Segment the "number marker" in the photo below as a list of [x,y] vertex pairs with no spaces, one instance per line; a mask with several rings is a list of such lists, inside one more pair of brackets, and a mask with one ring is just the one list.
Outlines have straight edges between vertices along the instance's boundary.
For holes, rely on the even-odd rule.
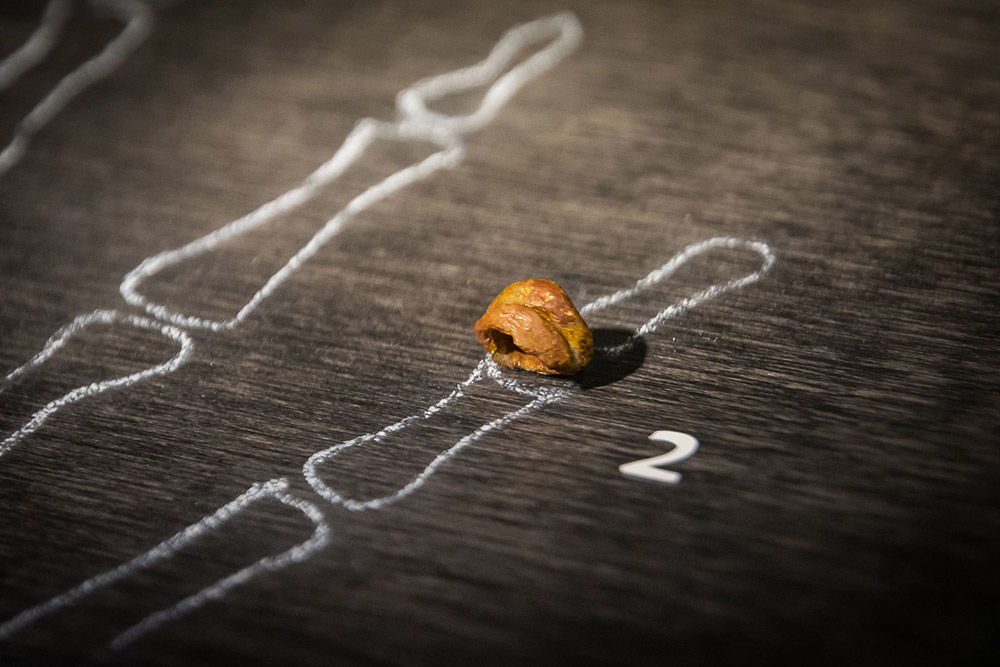
[[673,444],[675,448],[671,451],[660,455],[623,464],[619,466],[620,472],[627,477],[669,484],[675,484],[679,482],[682,474],[672,471],[664,470],[659,467],[682,461],[694,454],[698,448],[698,440],[688,434],[673,431],[659,430],[650,434],[648,439],[654,442],[665,442]]

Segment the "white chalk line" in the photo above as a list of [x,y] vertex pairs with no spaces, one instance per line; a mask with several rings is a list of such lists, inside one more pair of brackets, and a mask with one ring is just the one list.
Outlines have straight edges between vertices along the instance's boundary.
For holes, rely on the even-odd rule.
[[[334,156],[311,174],[298,186],[242,217],[177,249],[166,251],[145,259],[125,276],[120,286],[121,295],[130,304],[144,309],[155,317],[179,326],[217,331],[234,328],[306,261],[314,255],[357,213],[386,196],[443,168],[455,166],[461,161],[464,151],[456,140],[431,131],[420,132],[414,127],[404,127],[368,118],[358,123]],[[310,200],[323,187],[344,173],[375,140],[380,138],[426,140],[440,145],[445,149],[432,154],[420,162],[397,172],[362,192],[325,224],[285,265],[269,278],[233,318],[226,320],[213,320],[176,312],[163,305],[151,302],[138,292],[138,287],[147,279],[165,268],[210,251],[227,241],[262,225]]]
[[[765,242],[728,237],[716,237],[702,242],[691,244],[662,266],[649,274],[631,287],[600,298],[580,309],[581,314],[585,315],[618,303],[631,297],[674,274],[681,266],[694,257],[716,248],[738,249],[743,248],[757,252],[763,257],[764,263],[758,271],[722,284],[716,284],[663,310],[638,328],[632,335],[633,340],[654,331],[662,322],[686,311],[709,299],[731,290],[737,289],[756,282],[772,268],[776,258],[771,248]],[[607,348],[605,352],[613,356],[621,353],[632,345],[633,341],[627,341],[619,345]]]
[[[120,286],[121,295],[129,304],[143,308],[153,316],[179,326],[217,331],[234,328],[335,235],[352,217],[393,193],[426,178],[440,169],[456,167],[464,159],[465,151],[460,134],[479,129],[491,121],[517,90],[564,59],[579,43],[582,30],[575,16],[566,11],[512,28],[501,39],[486,59],[474,66],[421,80],[396,96],[400,120],[391,123],[370,118],[361,120],[332,158],[307,177],[302,183],[252,212],[185,245],[147,258],[125,276]],[[394,140],[425,141],[439,144],[443,149],[420,162],[398,171],[361,193],[324,225],[303,248],[269,279],[233,317],[227,320],[215,320],[182,313],[150,301],[137,290],[143,282],[165,268],[212,250],[224,242],[246,233],[300,206],[314,197],[321,188],[340,176],[363,155],[366,149],[378,138]],[[480,87],[500,76],[488,89],[478,109],[468,115],[446,116],[427,111],[425,102],[443,95]],[[515,53],[546,38],[552,42],[501,76]]]
[[67,20],[71,14],[73,6],[71,0],[51,0],[45,7],[38,26],[23,44],[0,62],[0,92],[7,89],[25,73],[41,62],[57,43]]
[[[495,363],[486,358],[448,395],[419,414],[405,418],[375,433],[369,433],[311,455],[303,467],[303,475],[313,489],[326,500],[354,511],[381,509],[419,490],[440,466],[481,437],[545,406],[569,398],[575,391],[531,386],[504,375]],[[534,397],[529,403],[481,426],[438,455],[423,471],[394,493],[378,498],[363,501],[343,496],[327,486],[316,473],[316,466],[344,449],[382,439],[439,412],[465,393],[469,386],[487,376],[511,391]],[[230,590],[265,572],[279,570],[295,562],[302,562],[329,543],[329,531],[322,512],[312,504],[286,494],[278,499],[299,509],[313,520],[317,530],[309,540],[277,556],[264,558],[163,610],[153,613],[115,638],[108,646],[111,651],[119,650],[155,629],[196,609],[210,600],[220,599]],[[749,249],[762,255],[763,263],[757,271],[729,281],[711,286],[660,311],[635,330],[635,337],[654,332],[663,322],[722,294],[758,282],[775,263],[775,254],[765,242],[726,237],[719,237],[690,245],[632,287],[601,298],[580,309],[589,313],[623,301],[667,278],[688,261],[715,248]],[[285,479],[258,485],[208,517],[184,530],[128,563],[89,579],[70,591],[22,613],[0,626],[0,640],[43,617],[72,604],[93,592],[173,554],[197,536],[216,529],[262,494],[268,484],[282,483],[281,492],[285,490]]]
[[[279,554],[265,557],[231,575],[224,578],[169,607],[149,615],[114,638],[107,647],[112,651],[118,651],[164,624],[178,619],[202,606],[209,601],[221,599],[226,593],[265,572],[276,572],[292,564],[306,561],[317,551],[327,546],[330,541],[330,530],[323,513],[315,504],[298,498],[286,491],[287,483],[284,479],[275,480],[282,484],[271,495],[281,503],[299,510],[313,522],[314,530],[309,539]],[[236,510],[234,514],[245,509],[245,505]],[[216,526],[209,526],[214,531]]]
[[[317,492],[331,502],[353,509],[379,509],[408,495],[422,486],[439,466],[486,433],[499,428],[548,404],[568,397],[572,391],[530,387],[504,376],[492,361],[484,360],[451,394],[418,415],[406,418],[377,433],[368,434],[313,455],[303,468],[304,475]],[[331,490],[325,495],[309,477],[309,470],[322,462],[324,453],[333,454],[343,448],[383,438],[439,411],[464,393],[465,388],[483,377],[489,377],[508,389],[535,397],[528,404],[480,427],[437,456],[421,473],[394,494],[367,501],[343,498]],[[230,328],[240,321],[285,279],[337,232],[348,217],[381,198],[445,166],[452,166],[462,159],[462,145],[457,141],[424,161],[394,174],[358,197],[331,221],[280,271],[273,276],[234,319],[222,322],[188,317],[149,303],[136,293],[136,297],[150,313],[184,326],[213,329]],[[266,571],[272,571],[306,559],[328,543],[328,531],[318,508],[288,495],[285,504],[301,503],[300,508],[318,527],[310,540],[278,556],[265,558],[253,565],[223,579],[169,608],[150,615],[112,641],[110,648],[116,651],[163,624],[179,617]],[[374,121],[366,118],[356,130],[359,134],[347,140],[341,150],[325,165],[330,171],[315,174],[286,200],[278,199],[247,217],[179,249],[158,266],[150,260],[163,258],[167,253],[149,259],[145,267],[149,275],[176,261],[205,251],[305,201],[315,192],[307,187],[329,175],[336,176],[356,160],[374,137],[365,137]],[[774,257],[766,243],[737,239],[713,239],[701,244],[694,244],[631,288],[589,305],[591,311],[622,300],[663,279],[692,257],[714,247],[745,247],[760,252],[765,258],[765,265],[757,272],[707,289],[660,312],[635,331],[635,337],[654,331],[662,322],[727,291],[756,282],[773,265]],[[170,544],[178,545],[188,531],[183,531],[157,547],[118,568],[93,578],[68,592],[19,615],[0,628],[0,637],[6,636],[40,617],[77,601],[96,586],[107,585],[134,572],[130,567],[144,567],[149,561],[171,556]],[[498,80],[486,95],[480,109],[454,125],[456,131],[476,129],[489,120],[499,107],[524,83],[508,76]],[[375,129],[408,130],[417,133],[428,130],[421,125],[436,115],[425,111],[406,111],[413,99],[422,100],[419,90],[415,98],[403,91],[399,98],[403,114],[422,114],[416,122],[413,118],[394,124],[375,125]],[[509,72],[531,78],[546,70],[565,55],[550,46],[547,50],[552,62],[546,66],[542,51]],[[505,38],[484,63],[500,63],[500,69],[522,47]],[[130,273],[123,282],[123,294],[136,287],[147,275],[138,270]],[[475,67],[462,70],[466,81],[478,85],[484,71]],[[436,78],[419,83],[428,94],[441,95],[441,91],[428,84]],[[218,527],[210,521],[189,528],[207,531]],[[627,345],[610,349],[612,355]],[[442,136],[437,128],[432,128],[437,138]],[[219,510],[223,515],[230,504]],[[316,477],[321,488],[326,486]]]
[[194,349],[194,344],[190,336],[179,328],[143,317],[114,310],[97,310],[78,317],[58,331],[46,342],[41,351],[25,364],[10,372],[0,383],[0,393],[31,371],[42,365],[67,343],[74,334],[93,323],[106,324],[120,322],[139,328],[155,331],[180,345],[179,351],[167,361],[124,376],[96,382],[78,387],[51,401],[35,413],[19,428],[0,443],[0,457],[6,454],[25,437],[38,429],[54,414],[63,407],[116,388],[132,386],[149,378],[173,372],[189,359]]
[[[17,125],[12,140],[0,153],[0,176],[4,175],[24,156],[33,136],[57,115],[77,96],[93,84],[110,74],[124,62],[147,37],[151,29],[153,13],[145,3],[134,0],[114,1],[94,2],[95,7],[106,8],[118,19],[124,22],[125,26],[119,34],[105,45],[101,52],[87,60],[60,80],[43,98]],[[40,49],[50,50],[61,30],[52,30],[59,20],[58,9],[54,20],[47,8],[39,31],[45,30],[40,43],[31,48],[27,57],[21,56],[16,60],[13,69],[15,75],[20,76],[18,69],[33,58],[41,59]]]
[[[439,467],[481,437],[545,406],[565,399],[577,393],[570,389],[533,387],[503,374],[498,365],[488,357],[478,364],[466,379],[450,394],[422,413],[405,418],[377,432],[363,435],[314,453],[303,466],[303,475],[315,492],[329,502],[353,511],[377,510],[404,498],[420,488]],[[450,403],[464,394],[467,387],[486,376],[506,389],[534,398],[531,402],[479,427],[436,456],[417,476],[393,493],[373,499],[360,500],[346,496],[332,489],[318,473],[317,467],[346,449],[378,441],[442,410]],[[638,281],[631,287],[600,298],[580,309],[581,313],[590,314],[630,298],[669,277],[691,259],[718,248],[751,250],[761,255],[764,261],[758,270],[740,277],[708,287],[661,310],[634,331],[629,342],[603,350],[611,356],[619,355],[630,347],[635,339],[654,331],[664,322],[725,293],[757,282],[770,270],[776,260],[772,249],[765,242],[728,237],[717,237],[689,245],[660,267]]]
[[[490,122],[516,91],[566,57],[578,44],[583,31],[573,13],[564,12],[511,28],[484,61],[470,68],[422,80],[413,94],[404,89],[397,98],[401,119],[393,124],[369,118],[361,120],[335,155],[298,186],[253,212],[179,248],[147,258],[125,276],[119,288],[125,300],[169,324],[154,323],[165,331],[182,333],[184,344],[173,368],[164,367],[164,373],[175,369],[189,357],[191,341],[179,328],[198,328],[216,331],[233,328],[336,234],[347,220],[377,201],[442,169],[458,165],[465,156],[459,133],[477,129]],[[360,194],[325,224],[230,320],[217,321],[185,315],[148,301],[136,290],[145,279],[168,266],[210,250],[308,201],[317,191],[351,166],[374,140],[378,139],[428,141],[443,146],[441,151],[396,172]],[[324,523],[314,539],[279,556],[267,558],[222,580],[167,609],[152,614],[114,639],[109,648],[117,650],[166,622],[173,620],[266,571],[271,571],[302,560],[327,543],[327,530]],[[157,560],[172,555],[171,546],[192,535],[185,530],[132,561],[88,580],[70,591],[30,609],[0,626],[1,639],[56,610],[71,605],[95,589],[112,583]],[[437,96],[483,86],[495,77],[499,77],[487,90],[479,109],[466,116],[444,116],[426,111],[424,95]],[[124,32],[97,57],[99,65],[108,65],[111,59],[98,60],[109,52],[119,53],[134,41],[135,35],[147,31],[151,12],[142,4],[139,17],[129,21]],[[65,341],[61,329],[32,361],[7,376],[13,381],[52,355]],[[61,101],[62,107],[76,93],[73,72],[44,101],[55,98],[45,109]],[[517,52],[544,39],[553,41],[502,76],[499,76]],[[297,505],[319,525],[324,517],[314,505],[290,497]],[[69,392],[35,423],[38,413],[28,422],[36,428],[72,396]],[[216,527],[209,517],[188,529],[198,533]],[[448,396],[422,414],[429,416],[449,402]],[[120,387],[128,380],[148,378],[137,374],[113,381]],[[94,58],[76,71],[95,69]],[[410,110],[414,100],[421,102],[421,110]],[[73,395],[74,402],[94,393]],[[22,426],[18,439],[30,433]],[[219,510],[225,516],[232,503]],[[144,323],[153,323],[145,318],[135,318]]]
[[[460,137],[449,127],[442,127],[436,114],[433,118],[415,117],[401,109],[402,120],[391,123],[370,118],[362,119],[331,158],[312,173],[301,184],[246,215],[179,248],[148,257],[125,276],[120,285],[121,294],[129,304],[146,309],[148,313],[174,327],[208,329],[214,331],[233,328],[241,322],[311,257],[315,255],[353,216],[379,200],[444,168],[457,166],[464,158],[464,147]],[[272,220],[311,199],[323,187],[341,175],[362,156],[367,148],[377,139],[436,143],[443,148],[418,162],[397,171],[355,197],[320,229],[284,266],[271,276],[233,318],[221,322],[177,313],[160,304],[150,302],[136,290],[143,281],[163,269],[191,257],[208,252],[225,242]],[[474,114],[478,127],[492,119],[514,92],[564,58],[579,42],[581,29],[574,15],[562,12],[510,29],[485,60],[469,69],[479,72],[479,78],[452,82],[447,89],[434,85],[436,95],[477,87],[483,83],[482,74],[498,75],[508,63],[507,51],[514,47],[519,50],[545,38],[554,40],[543,49],[499,78],[487,92],[479,109]],[[64,405],[96,393],[84,392],[79,395],[66,395],[37,412],[10,440],[9,447],[0,446],[0,457],[18,440],[37,429],[52,413]],[[416,86],[426,86],[451,76],[454,72],[423,80]],[[34,368],[30,363],[14,372],[18,374]],[[133,11],[133,3],[125,3],[124,10]],[[491,92],[499,85],[501,93]]]
[[[438,468],[481,437],[545,406],[568,398],[579,391],[532,386],[505,375],[493,361],[485,357],[452,392],[420,413],[403,419],[377,432],[363,435],[313,454],[303,466],[303,475],[315,491],[327,501],[353,511],[379,510],[406,497],[424,485]],[[529,403],[481,426],[436,456],[423,471],[394,493],[375,499],[359,500],[343,496],[327,486],[318,476],[315,467],[344,449],[382,439],[441,411],[464,394],[472,384],[488,377],[509,390],[534,398]],[[278,570],[296,562],[303,562],[329,543],[329,530],[322,512],[316,506],[285,493],[287,483],[283,479],[255,485],[247,493],[129,562],[85,581],[73,589],[17,616],[0,627],[1,640],[42,617],[73,604],[91,592],[113,583],[175,553],[198,536],[220,528],[224,522],[270,491],[268,485],[281,485],[273,497],[298,508],[313,520],[317,530],[309,540],[277,556],[263,558],[252,565],[220,580],[164,610],[153,613],[112,640],[108,650],[117,651],[166,623],[175,620],[212,600],[218,600],[234,588],[265,572]],[[758,270],[738,278],[711,286],[660,311],[635,330],[634,337],[653,332],[665,321],[725,293],[757,282],[770,270],[776,260],[772,249],[765,242],[727,237],[719,237],[690,245],[632,287],[599,299],[580,309],[594,312],[627,299],[667,278],[688,261],[715,248],[748,249],[760,254],[764,261]]]
[[217,530],[254,503],[265,498],[273,498],[284,504],[299,510],[314,524],[314,530],[309,539],[277,555],[266,557],[163,610],[153,613],[112,640],[111,647],[116,650],[127,645],[161,624],[177,618],[201,606],[210,599],[217,599],[233,588],[264,571],[277,571],[295,562],[300,562],[329,543],[330,530],[321,511],[312,503],[298,499],[287,491],[288,481],[283,478],[252,485],[246,492],[217,510],[137,557],[117,567],[90,578],[66,592],[22,612],[0,626],[0,640],[4,640],[40,619],[72,605],[88,595],[102,589],[170,557],[207,533]]
[[[582,27],[575,15],[567,11],[514,27],[502,36],[486,59],[475,65],[448,73],[423,79],[397,95],[397,108],[401,114],[418,122],[432,125],[458,133],[466,133],[480,129],[493,120],[499,110],[526,83],[546,72],[576,49],[582,38]],[[484,86],[495,79],[477,109],[466,115],[445,115],[427,110],[427,102],[457,92],[470,90]],[[556,40],[499,76],[524,48],[555,36]]]

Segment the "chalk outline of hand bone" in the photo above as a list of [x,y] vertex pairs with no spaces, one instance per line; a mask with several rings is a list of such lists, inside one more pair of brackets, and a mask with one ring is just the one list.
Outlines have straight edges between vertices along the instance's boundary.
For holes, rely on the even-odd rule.
[[[386,195],[445,166],[456,166],[465,155],[456,133],[478,129],[490,121],[506,101],[526,82],[551,68],[575,48],[582,32],[574,15],[565,12],[510,29],[481,64],[426,79],[401,92],[396,102],[404,119],[394,124],[364,118],[334,157],[305,180],[301,186],[236,221],[178,249],[148,258],[122,280],[121,291],[127,302],[180,327],[215,329],[233,328],[299,266],[328,241],[351,216]],[[214,248],[221,242],[245,232],[308,200],[318,188],[340,175],[379,136],[422,139],[440,143],[445,150],[400,171],[358,196],[330,221],[230,320],[216,321],[182,315],[148,301],[136,291],[140,283],[163,268]],[[5,638],[45,616],[168,556],[205,532],[214,529],[261,497],[260,489],[279,489],[271,494],[285,504],[296,506],[315,523],[312,537],[277,556],[266,557],[163,610],[151,614],[115,638],[109,646],[116,651],[167,622],[180,617],[262,573],[305,560],[329,543],[329,530],[317,506],[285,493],[287,482],[281,479],[257,485],[220,509],[129,562],[87,580],[71,590],[23,612],[0,626],[0,638]],[[420,475],[390,497],[366,501],[326,498],[336,504],[359,503],[350,509],[378,509],[415,491],[446,461],[479,437],[544,405],[568,397],[572,392],[530,388],[503,376],[492,362],[485,359],[453,393],[422,413],[370,435],[364,442],[397,430],[444,407],[484,374],[509,390],[535,397],[529,404],[479,428],[434,459]],[[623,300],[668,276],[689,258],[712,247],[744,245],[765,255],[765,265],[757,272],[705,290],[666,309],[635,331],[637,336],[653,331],[659,323],[723,292],[758,281],[775,261],[769,247],[761,242],[732,239],[713,239],[690,247],[629,289],[604,297],[582,309],[586,312]],[[477,88],[497,76],[519,50],[551,32],[554,26],[559,34],[556,40],[496,80],[475,112],[452,118],[427,111],[424,94],[433,98],[465,88]],[[176,364],[174,370],[191,354],[189,337]],[[313,456],[305,464],[313,468],[324,459]],[[321,488],[336,496],[317,476]],[[352,445],[344,443],[319,454]]]
[[[510,28],[500,39],[485,60],[473,66],[422,79],[396,97],[402,119],[392,123],[369,118],[361,119],[332,157],[303,180],[301,184],[245,215],[180,247],[148,257],[123,277],[119,290],[126,301],[174,327],[218,331],[236,327],[304,263],[332,239],[351,218],[375,202],[446,167],[458,166],[466,154],[459,133],[479,129],[489,123],[504,105],[522,86],[555,66],[578,46],[583,32],[574,14],[564,11]],[[407,141],[427,141],[440,145],[443,149],[392,174],[355,197],[320,228],[306,244],[254,294],[235,316],[227,320],[212,320],[183,314],[149,301],[137,291],[142,282],[167,267],[205,253],[304,204],[323,187],[340,176],[363,155],[366,149],[378,138]],[[452,93],[481,87],[493,80],[476,110],[464,116],[445,117],[426,110],[426,101]],[[0,443],[0,458],[68,401],[69,393],[31,416],[27,423]],[[501,75],[520,51],[547,39],[549,43]],[[103,387],[101,391],[131,385],[161,373],[143,372],[129,376],[129,381]],[[166,372],[172,372],[190,358],[194,344],[187,338],[181,359]],[[10,375],[21,375],[39,365],[29,362]],[[138,322],[118,312],[119,319]],[[77,322],[105,310],[78,317]],[[34,424],[30,431],[24,432],[25,426]]]
[[[155,330],[181,343],[181,351],[171,360],[136,373],[73,390],[36,413],[6,441],[0,455],[37,428],[61,406],[104,391],[178,369],[193,353],[193,341],[179,328],[230,329],[236,326],[290,275],[334,236],[348,219],[376,201],[441,169],[458,165],[465,155],[459,135],[485,126],[520,88],[558,63],[577,47],[583,31],[573,13],[563,12],[510,28],[501,38],[484,60],[473,66],[424,79],[400,93],[397,103],[402,119],[394,123],[362,118],[334,156],[294,189],[257,209],[252,213],[182,247],[147,258],[124,277],[119,289],[128,304],[142,307],[167,324],[113,310],[100,310],[80,316],[53,336],[39,354],[6,377],[4,387],[34,369],[60,349],[73,333],[90,323],[108,318]],[[306,202],[321,187],[343,173],[377,137],[436,142],[445,149],[399,171],[360,194],[339,212],[229,320],[217,321],[183,315],[146,300],[137,290],[142,281],[166,267],[204,252]],[[118,649],[161,624],[182,615],[266,570],[274,570],[306,558],[329,541],[329,531],[317,506],[285,493],[285,479],[264,483],[262,489],[279,489],[278,501],[298,507],[315,525],[313,537],[278,556],[265,558],[162,611],[154,613],[113,640],[111,646]],[[0,640],[7,637],[42,617],[73,603],[86,595],[160,559],[149,556],[167,553],[201,534],[199,527],[215,527],[261,497],[257,486],[206,518],[117,569],[89,579],[65,594],[27,610],[0,626]],[[105,4],[131,17],[122,33],[99,54],[63,79],[40,104],[49,120],[88,85],[111,72],[147,35],[152,14],[147,5],[127,0],[103,0]],[[483,86],[493,80],[477,110],[464,116],[443,116],[426,110],[426,100]],[[58,4],[44,15],[42,24],[27,46],[15,53],[14,78],[32,65],[23,58],[34,57],[31,49],[50,48],[61,28]],[[553,41],[503,74],[520,50],[545,40]],[[26,142],[44,123],[28,126],[21,141]],[[14,163],[23,153],[27,143],[15,147]]]
[[[109,41],[99,53],[89,58],[57,82],[53,87],[19,122],[10,141],[0,152],[0,177],[7,173],[25,155],[33,137],[50,122],[76,97],[99,80],[106,77],[124,63],[149,35],[153,21],[153,11],[146,3],[135,0],[90,0],[94,9],[108,11],[125,25],[121,32]],[[0,62],[0,91],[5,90],[26,72],[38,65],[58,42],[72,9],[72,0],[52,0],[46,6],[37,28],[21,46]]]
[[19,428],[0,442],[0,457],[5,454],[24,438],[37,430],[54,414],[63,407],[119,387],[130,386],[152,377],[169,374],[185,363],[192,354],[194,347],[191,337],[179,328],[143,317],[114,310],[101,309],[79,316],[56,332],[33,358],[23,365],[10,372],[0,383],[0,395],[27,374],[46,362],[78,332],[96,323],[110,325],[119,322],[139,328],[158,332],[180,346],[178,352],[168,360],[145,369],[121,376],[80,386],[53,400],[37,411]]
[[[355,511],[380,509],[409,495],[424,485],[439,467],[482,436],[540,408],[576,395],[577,391],[532,387],[502,374],[498,366],[486,357],[450,394],[421,413],[401,420],[383,429],[316,452],[303,465],[303,475],[316,492],[330,502]],[[361,501],[340,496],[319,479],[315,467],[341,450],[381,439],[440,411],[463,394],[470,385],[487,376],[506,389],[534,398],[528,404],[480,427],[439,454],[423,471],[394,493],[378,498]],[[218,528],[228,519],[247,508],[255,499],[255,488],[278,485],[287,498],[282,503],[296,507],[315,523],[314,533],[309,539],[277,556],[266,557],[226,577],[164,609],[154,612],[112,639],[107,648],[116,652],[167,623],[199,608],[210,600],[218,600],[231,590],[265,572],[279,570],[295,562],[303,562],[329,544],[329,531],[323,513],[313,504],[286,493],[287,480],[280,479],[252,486],[250,490],[213,513],[122,565],[94,576],[69,590],[22,612],[0,626],[0,639],[4,639],[52,613],[72,605],[88,595],[168,557],[204,533]],[[773,250],[765,242],[729,237],[717,237],[690,245],[630,287],[600,298],[580,309],[582,314],[590,314],[630,298],[669,277],[688,261],[713,249],[722,248],[751,250],[761,255],[763,262],[757,271],[706,288],[663,309],[634,331],[633,339],[654,331],[664,322],[727,292],[753,284],[769,272],[776,260]],[[622,353],[630,343],[609,348],[611,354]]]
[[[397,95],[397,109],[402,118],[394,123],[368,118],[360,120],[337,152],[299,185],[244,216],[179,248],[162,252],[146,259],[126,275],[120,285],[120,291],[125,301],[162,320],[179,326],[217,331],[234,328],[306,261],[333,237],[355,215],[386,196],[443,168],[454,168],[465,158],[465,151],[460,135],[480,129],[490,122],[509,99],[528,82],[552,68],[576,48],[582,36],[582,28],[573,13],[563,12],[513,27],[504,34],[485,59],[476,65],[421,80]],[[137,291],[141,283],[165,268],[214,249],[218,245],[271,221],[278,215],[289,212],[312,198],[319,189],[345,172],[377,138],[432,142],[443,148],[420,162],[397,171],[359,194],[331,219],[228,320],[214,320],[184,314],[150,301]],[[450,94],[482,87],[494,79],[478,108],[467,115],[445,116],[427,110],[426,102]],[[500,76],[520,51],[544,40],[553,41]]]
[[[302,474],[315,492],[329,502],[353,511],[380,509],[405,497],[420,488],[439,467],[485,434],[547,405],[559,402],[579,392],[573,389],[534,387],[504,374],[496,363],[486,356],[453,392],[421,413],[401,419],[377,432],[369,433],[316,452],[304,464]],[[367,500],[359,500],[341,495],[324,482],[317,471],[317,467],[346,449],[379,441],[419,421],[425,420],[444,409],[449,403],[463,395],[469,386],[483,378],[491,379],[504,388],[534,398],[528,404],[481,426],[439,454],[417,475],[395,492]],[[582,307],[581,314],[588,315],[629,298],[670,276],[689,260],[716,248],[741,248],[757,252],[763,257],[763,264],[757,271],[721,284],[715,284],[662,310],[634,331],[629,341],[604,350],[611,356],[622,354],[638,338],[657,329],[663,322],[724,293],[757,282],[770,270],[775,261],[775,254],[765,242],[731,237],[716,237],[686,247],[663,265],[638,281],[631,287],[600,298]]]
[[272,498],[285,505],[297,509],[313,523],[315,529],[309,539],[276,555],[266,556],[173,605],[166,609],[150,614],[111,641],[110,649],[117,650],[162,624],[176,619],[201,606],[210,599],[219,599],[228,591],[251,579],[262,571],[277,571],[295,562],[302,562],[330,542],[330,530],[323,514],[313,503],[299,499],[287,491],[288,483],[286,479],[280,478],[252,485],[248,490],[213,513],[129,561],[88,579],[69,590],[22,612],[0,625],[0,640],[6,639],[46,616],[72,605],[91,594],[170,557],[203,535],[223,527],[230,520],[259,500]]

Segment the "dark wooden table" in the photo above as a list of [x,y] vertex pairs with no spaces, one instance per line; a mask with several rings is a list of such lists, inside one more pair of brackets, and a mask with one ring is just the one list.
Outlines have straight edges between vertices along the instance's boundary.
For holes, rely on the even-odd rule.
[[[34,137],[24,157],[0,179],[0,374],[26,363],[58,328],[97,308],[142,314],[121,299],[118,283],[141,259],[194,240],[293,187],[333,153],[361,117],[395,119],[394,95],[414,81],[480,60],[508,27],[569,6],[585,34],[579,50],[519,92],[487,127],[466,137],[467,159],[369,207],[233,330],[189,330],[195,352],[177,371],[67,405],[0,458],[0,623],[144,552],[262,482],[283,476],[294,496],[321,510],[330,528],[330,542],[302,562],[261,574],[113,652],[107,643],[131,626],[258,560],[309,539],[313,524],[296,508],[265,499],[167,557],[11,634],[0,646],[5,664],[726,664],[966,664],[1000,658],[1000,344],[1000,9],[993,2],[601,2],[593,1],[345,2],[256,0],[159,5],[150,35],[119,68],[83,92]],[[775,252],[776,264],[760,281],[680,312],[588,383],[515,377],[527,384],[576,393],[480,437],[407,497],[378,511],[354,512],[319,498],[301,476],[310,454],[414,415],[452,391],[482,359],[471,325],[503,285],[533,275],[559,281],[579,305],[632,284],[688,245],[719,236],[761,240]],[[150,298],[207,318],[228,318],[328,219],[368,184],[430,153],[425,145],[383,143],[303,207],[228,244],[161,272],[142,287]],[[323,464],[323,479],[351,496],[376,497],[398,489],[462,436],[531,400],[484,380],[433,418]],[[155,331],[121,324],[86,327],[46,364],[0,393],[0,437],[73,388],[168,360],[177,347]],[[759,268],[761,257],[744,249],[719,249],[690,260],[665,281],[591,319],[601,342],[615,340],[670,304]],[[121,22],[80,5],[50,56],[0,95],[0,144],[53,85],[121,32]],[[656,429],[686,432],[701,441],[698,453],[671,468],[684,476],[675,486],[626,478],[617,466],[665,451],[646,437]],[[43,3],[19,2],[0,18],[0,46],[8,54],[35,29]],[[477,99],[458,96],[439,108],[466,111]]]

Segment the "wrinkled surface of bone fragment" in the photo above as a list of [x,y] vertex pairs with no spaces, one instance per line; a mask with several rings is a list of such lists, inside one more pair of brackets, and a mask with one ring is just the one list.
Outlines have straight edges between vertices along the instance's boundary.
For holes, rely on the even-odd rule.
[[593,338],[590,329],[564,290],[555,282],[544,279],[528,279],[511,284],[493,299],[485,314],[477,321],[474,328],[477,338],[499,365],[547,374],[569,375],[580,371],[590,362],[593,352]]

